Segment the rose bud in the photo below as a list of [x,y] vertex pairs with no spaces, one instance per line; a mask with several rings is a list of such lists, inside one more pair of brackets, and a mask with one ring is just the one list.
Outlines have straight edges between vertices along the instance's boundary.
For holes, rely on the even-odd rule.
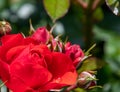
[[5,21],[0,21],[0,36],[10,33],[12,29],[9,23]]
[[50,38],[50,35],[48,31],[45,27],[40,27],[36,29],[34,33],[33,33],[31,37],[32,37],[32,39],[36,40],[38,42],[43,43],[47,43]]
[[84,52],[82,50],[79,45],[75,44],[72,45],[70,42],[67,42],[65,45],[65,54],[69,56],[72,60],[75,67],[81,62],[84,56]]
[[82,88],[89,89],[91,87],[96,85],[96,78],[94,74],[90,72],[84,71],[83,73],[82,71],[78,77],[77,86]]

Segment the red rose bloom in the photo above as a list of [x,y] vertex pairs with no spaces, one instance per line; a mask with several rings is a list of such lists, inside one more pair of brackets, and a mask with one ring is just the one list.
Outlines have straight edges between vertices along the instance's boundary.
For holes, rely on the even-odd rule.
[[73,44],[75,45],[71,45],[71,43],[69,42],[65,44],[65,54],[69,56],[72,60],[74,64],[74,66],[77,66],[78,63],[81,62],[81,61],[84,56],[84,54],[82,50],[79,45]]
[[[14,92],[46,92],[51,89],[58,89],[63,87],[64,86],[72,85],[76,82],[77,76],[77,74],[75,68],[71,59],[65,54],[58,52],[51,52],[45,44],[41,44],[36,41],[37,37],[38,38],[40,37],[34,36],[34,39],[31,37],[24,38],[21,34],[16,34],[14,35],[7,35],[2,37],[1,40],[2,45],[0,47],[0,76],[3,82],[6,82],[5,85]],[[44,43],[46,40],[43,42]]]

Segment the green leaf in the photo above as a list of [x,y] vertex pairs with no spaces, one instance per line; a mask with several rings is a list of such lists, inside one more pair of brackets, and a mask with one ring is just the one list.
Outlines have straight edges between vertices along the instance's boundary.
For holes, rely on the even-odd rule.
[[109,7],[115,15],[120,15],[120,0],[106,0],[106,2]]
[[68,0],[43,0],[44,2],[44,6],[48,14],[51,18],[53,21],[54,22],[58,19],[66,14],[68,10],[70,5],[70,1]]
[[79,67],[78,72],[79,73],[83,71],[89,71],[98,69],[102,67],[105,63],[102,61],[94,57],[90,57],[88,58],[83,61],[82,62],[81,66]]

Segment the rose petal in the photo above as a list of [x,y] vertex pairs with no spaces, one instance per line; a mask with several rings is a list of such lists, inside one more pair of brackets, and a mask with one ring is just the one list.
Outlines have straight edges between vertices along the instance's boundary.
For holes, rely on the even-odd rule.
[[49,83],[45,85],[38,90],[41,92],[48,92],[55,89],[61,89],[61,88],[66,86],[67,85],[56,83],[50,83],[52,82]]
[[76,70],[73,72],[68,72],[64,74],[61,78],[60,84],[72,85],[75,84],[76,80],[78,75],[77,76]]
[[1,77],[3,81],[8,81],[9,77],[10,77],[9,70],[9,65],[4,62],[0,59],[0,77]]
[[[50,80],[52,76],[50,72],[46,69],[45,64],[43,58],[42,60],[40,56],[38,59],[34,60],[30,53],[31,49],[33,46],[31,45],[29,46],[22,51],[18,57],[14,60],[10,66],[11,72],[11,73],[16,75],[22,78],[22,79],[25,83],[31,87],[36,87],[40,86],[44,84]],[[34,57],[37,58],[37,56]]]
[[[2,44],[3,45],[10,45],[14,46],[15,44],[15,46],[20,44],[21,40],[23,39],[23,35],[21,34],[15,34],[11,35],[6,35],[1,38]],[[12,44],[11,45],[11,43],[12,43]]]
[[10,68],[11,68],[11,74],[13,74],[13,77],[15,75],[19,78],[23,81],[24,81],[26,85],[36,90],[46,83],[51,80],[52,76],[50,72],[45,68],[41,66],[38,64],[35,65],[31,64],[25,64],[25,65],[19,62],[14,62],[16,63],[12,64]]
[[6,60],[9,65],[13,60],[14,62],[14,58],[15,60],[19,54],[24,50],[26,46],[18,46],[13,48],[12,48],[7,52],[6,57],[7,60]]
[[6,82],[6,86],[11,90],[14,92],[36,92],[34,90],[27,85],[26,84],[22,79],[15,75],[11,75],[11,79],[10,77],[9,81]]
[[34,51],[38,53],[44,54],[44,55],[46,54],[50,54],[50,51],[46,45],[42,44],[38,45],[36,45],[30,50],[34,52]]
[[74,72],[75,68],[73,65],[72,61],[71,60],[67,55],[57,52],[54,52],[50,55],[52,55],[52,60],[50,63],[48,59],[48,62],[47,60],[48,68],[51,72],[55,78],[59,77],[66,73],[67,72],[71,72],[69,71]]
[[60,80],[59,78],[52,81],[45,85],[45,86],[41,88],[39,89],[43,91],[42,92],[45,90],[48,91],[54,89],[61,89],[63,87],[75,84],[77,78],[77,74],[75,70],[74,72],[68,72],[64,74],[61,78]]
[[1,38],[2,44],[2,46],[0,48],[0,55],[2,60],[6,61],[6,58],[5,57],[8,50],[13,47],[20,45],[23,38],[24,37],[20,34],[17,34],[13,35],[8,35],[4,36]]
[[25,45],[32,44],[30,43],[38,45],[39,43],[37,41],[30,37],[26,37],[28,38],[24,38],[22,44]]

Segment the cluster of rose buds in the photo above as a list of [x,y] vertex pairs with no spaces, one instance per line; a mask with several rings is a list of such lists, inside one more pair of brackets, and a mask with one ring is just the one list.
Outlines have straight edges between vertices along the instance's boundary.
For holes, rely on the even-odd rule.
[[32,28],[30,34],[30,36],[26,37],[25,37],[21,34],[7,34],[11,31],[11,27],[9,23],[5,21],[1,21],[0,24],[0,35],[2,35],[1,40],[0,51],[0,77],[3,82],[6,82],[5,85],[14,92],[43,92],[54,91],[58,90],[61,91],[63,87],[67,87],[64,92],[69,92],[69,91],[79,87],[80,88],[88,89],[92,86],[96,86],[96,81],[95,74],[91,71],[82,71],[82,72],[78,74],[77,71],[77,67],[80,66],[81,62],[85,62],[83,60],[85,56],[84,52],[82,50],[79,45],[75,44],[71,44],[70,42],[64,42],[60,40],[60,36],[54,37],[53,36],[51,32],[46,29],[46,27],[41,27],[35,30],[31,27]]
[[48,47],[51,51],[64,53],[69,56],[72,60],[74,65],[77,66],[77,64],[81,62],[81,61],[84,56],[84,54],[82,50],[79,45],[75,44],[73,45],[69,42],[63,42],[60,40],[60,36],[58,36],[54,38],[52,34],[44,27],[42,27],[38,28],[35,32],[34,30],[34,34],[31,36],[38,42],[39,42],[47,44]]

